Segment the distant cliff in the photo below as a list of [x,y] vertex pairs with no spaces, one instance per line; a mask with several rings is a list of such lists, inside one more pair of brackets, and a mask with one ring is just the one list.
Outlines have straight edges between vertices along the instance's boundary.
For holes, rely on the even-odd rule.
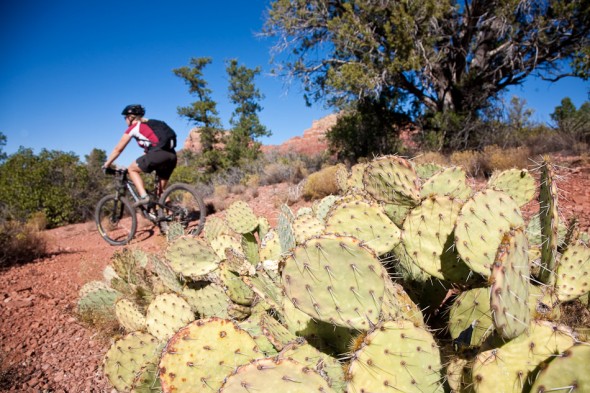
[[[323,153],[327,149],[328,144],[325,138],[325,134],[330,128],[336,124],[337,114],[331,114],[319,120],[312,121],[312,127],[304,131],[302,136],[298,136],[291,138],[279,145],[262,145],[262,152],[273,152],[286,153],[291,152],[311,156]],[[200,140],[199,128],[195,128],[190,131],[188,136],[183,145],[183,149],[193,151],[198,153],[202,150],[202,146]]]

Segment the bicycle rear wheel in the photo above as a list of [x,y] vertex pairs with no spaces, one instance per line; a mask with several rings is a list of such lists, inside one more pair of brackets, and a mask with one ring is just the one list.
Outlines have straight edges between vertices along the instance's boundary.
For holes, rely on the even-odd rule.
[[114,195],[109,195],[104,197],[98,202],[95,212],[95,220],[99,233],[105,241],[114,246],[123,245],[127,244],[134,237],[137,227],[137,219],[135,210],[130,202],[125,198],[118,198]]
[[159,203],[164,206],[164,220],[160,222],[162,229],[167,224],[171,222],[179,222],[184,228],[186,234],[196,236],[201,232],[204,226],[206,217],[206,206],[203,199],[193,187],[187,184],[182,183],[178,183],[172,185],[165,190],[162,195]]

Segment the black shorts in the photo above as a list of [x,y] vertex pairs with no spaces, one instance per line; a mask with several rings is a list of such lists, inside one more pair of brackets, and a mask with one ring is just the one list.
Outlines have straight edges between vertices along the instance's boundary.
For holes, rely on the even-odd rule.
[[166,180],[168,180],[176,166],[177,162],[177,158],[175,153],[163,150],[152,150],[154,151],[149,151],[145,154],[137,159],[136,162],[140,169],[145,173],[150,173],[155,170],[159,178]]

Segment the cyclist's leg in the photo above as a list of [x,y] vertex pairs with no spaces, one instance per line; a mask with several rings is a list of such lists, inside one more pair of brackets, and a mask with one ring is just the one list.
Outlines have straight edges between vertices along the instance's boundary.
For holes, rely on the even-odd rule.
[[128,168],[128,173],[129,177],[132,181],[136,188],[140,197],[145,196],[147,193],[141,175],[142,172],[144,172],[138,164],[138,160],[139,161],[146,156],[142,156],[136,161],[132,163]]
[[176,166],[177,162],[177,158],[175,153],[171,152],[161,151],[159,155],[160,160],[156,170],[159,180],[159,187],[160,195],[164,191],[168,184],[171,176]]

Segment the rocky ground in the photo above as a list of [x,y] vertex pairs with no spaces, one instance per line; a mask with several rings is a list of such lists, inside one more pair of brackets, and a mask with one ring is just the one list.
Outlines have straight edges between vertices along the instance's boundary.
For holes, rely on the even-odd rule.
[[[76,303],[79,289],[86,282],[101,278],[101,273],[112,255],[118,248],[110,246],[99,237],[93,223],[84,223],[51,230],[45,233],[48,244],[48,254],[43,258],[21,266],[16,266],[0,271],[0,392],[111,392],[112,388],[101,372],[101,361],[109,345],[109,340],[79,319],[76,313]],[[590,229],[590,166],[587,161],[565,160],[559,170],[560,206],[564,218],[577,217],[584,231]],[[288,194],[288,185],[260,187],[256,195],[248,202],[257,215],[268,217],[272,226],[276,224],[278,205]],[[130,247],[137,247],[150,252],[159,252],[166,241],[144,223]],[[302,207],[306,202],[298,202],[292,210]]]

